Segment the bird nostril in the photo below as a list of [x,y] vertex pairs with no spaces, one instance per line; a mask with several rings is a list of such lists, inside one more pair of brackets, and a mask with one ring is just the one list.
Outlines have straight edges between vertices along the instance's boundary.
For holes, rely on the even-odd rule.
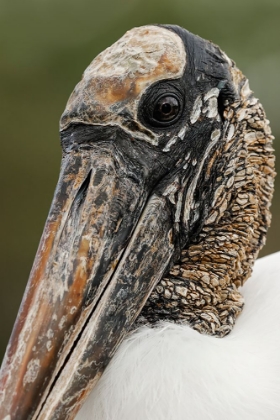
[[83,202],[84,202],[91,178],[92,170],[90,170],[87,176],[83,182],[75,198],[74,202],[78,208],[80,207]]

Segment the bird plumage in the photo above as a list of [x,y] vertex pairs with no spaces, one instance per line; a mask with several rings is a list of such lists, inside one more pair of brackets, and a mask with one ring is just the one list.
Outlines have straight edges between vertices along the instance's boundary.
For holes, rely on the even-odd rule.
[[278,420],[280,411],[280,359],[279,355],[280,341],[279,321],[280,317],[280,280],[279,276],[280,266],[280,252],[257,260],[252,276],[242,288],[242,293],[245,298],[245,306],[231,334],[222,339],[200,334],[186,325],[177,325],[169,322],[161,323],[154,328],[143,327],[131,334],[122,344],[97,385],[80,411],[75,420],[232,420]]

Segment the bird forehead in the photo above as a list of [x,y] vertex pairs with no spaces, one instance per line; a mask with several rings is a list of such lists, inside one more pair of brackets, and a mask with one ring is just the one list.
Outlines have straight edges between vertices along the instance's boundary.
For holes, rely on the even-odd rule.
[[76,87],[69,100],[61,122],[61,128],[64,129],[72,122],[98,123],[107,119],[114,112],[121,110],[124,106],[129,107],[131,113],[135,116],[136,108],[140,98],[146,89],[157,81],[167,79],[174,79],[182,76],[186,63],[186,54],[183,42],[177,34],[165,28],[154,26],[143,26],[129,31],[115,43],[97,56],[84,72],[82,80]]
[[145,27],[135,28],[129,31],[115,43],[97,56],[86,70],[83,76],[87,79],[93,79],[101,75],[105,78],[113,78],[114,81],[117,76],[121,80],[129,79],[156,80],[161,78],[176,77],[182,74],[186,61],[183,43],[180,37],[176,34],[164,28],[153,26],[143,26]]

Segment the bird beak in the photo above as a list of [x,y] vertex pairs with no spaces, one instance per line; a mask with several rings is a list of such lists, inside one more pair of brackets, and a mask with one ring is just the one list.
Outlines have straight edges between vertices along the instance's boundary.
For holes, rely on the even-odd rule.
[[24,297],[2,367],[1,387],[2,401],[0,419],[72,419],[87,395],[98,380],[122,340],[130,329],[153,288],[167,268],[174,251],[172,221],[169,209],[164,198],[152,193],[153,189],[147,171],[137,172],[127,157],[118,152],[113,142],[93,143],[88,147],[64,151],[60,176],[51,207]]

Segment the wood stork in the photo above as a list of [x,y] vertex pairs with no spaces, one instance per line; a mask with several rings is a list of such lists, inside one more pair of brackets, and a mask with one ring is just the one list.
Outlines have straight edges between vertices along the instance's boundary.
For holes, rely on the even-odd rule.
[[[124,342],[92,397],[100,412],[94,418],[124,419],[129,417],[161,419],[190,418],[194,420],[217,418],[220,406],[232,407],[235,392],[244,388],[246,375],[241,367],[248,369],[251,384],[271,397],[272,392],[261,378],[272,357],[268,352],[267,365],[255,375],[254,346],[266,343],[253,340],[245,367],[242,363],[243,353],[237,349],[246,335],[238,331],[224,340],[216,340],[231,331],[244,306],[244,299],[238,289],[250,275],[255,258],[263,244],[270,221],[269,211],[275,174],[271,132],[262,107],[251,91],[246,78],[229,58],[215,45],[178,27],[150,25],[131,30],[112,46],[95,58],[72,93],[61,119],[61,141],[63,152],[60,177],[18,317],[8,346],[1,373],[1,420],[20,420],[73,419],[125,337],[136,327],[169,321],[179,325],[162,326],[155,330],[139,329]],[[159,359],[163,369],[147,376],[147,381],[156,384],[151,396],[151,405],[163,405],[158,412],[137,406],[137,400],[120,398],[124,384],[116,378],[127,373],[119,368],[126,357],[134,359],[135,346],[144,352],[151,346],[151,361]],[[229,359],[241,366],[230,365],[217,376],[211,376],[211,369],[219,371],[219,363],[224,354],[233,355],[237,357]],[[139,389],[145,388],[145,369],[140,376],[142,359],[137,356],[133,369],[139,373]],[[158,403],[158,388],[161,378],[172,396],[171,405],[167,395]],[[108,401],[116,396],[119,416],[107,410],[103,390]],[[270,414],[278,403],[276,397],[265,412]],[[251,401],[260,402],[259,394],[252,392]],[[237,392],[242,407],[247,395]],[[265,409],[255,406],[255,419]],[[193,411],[188,412],[189,401],[193,396]],[[201,361],[201,369],[196,371],[195,359]],[[206,379],[208,369],[209,383],[216,382],[213,391]],[[120,409],[126,402],[130,403],[125,413]],[[217,416],[210,411],[214,403],[217,409]],[[233,383],[227,376],[236,373]],[[118,385],[120,394],[111,392]],[[171,381],[170,368],[176,378]],[[166,352],[159,350],[160,342]],[[203,411],[195,411],[200,404]],[[202,388],[209,390],[207,397]],[[222,400],[217,399],[221,390]]]

